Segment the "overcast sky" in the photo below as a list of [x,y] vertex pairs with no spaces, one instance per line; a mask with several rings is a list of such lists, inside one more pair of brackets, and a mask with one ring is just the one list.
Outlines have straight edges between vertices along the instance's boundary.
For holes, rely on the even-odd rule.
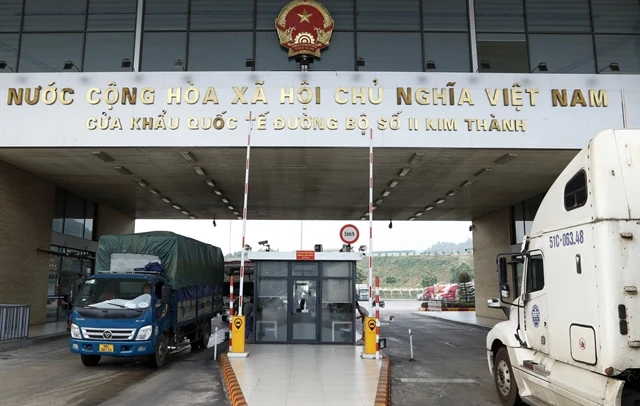
[[[268,240],[271,248],[283,251],[292,251],[300,249],[313,249],[315,244],[323,244],[325,250],[342,247],[339,233],[342,226],[349,223],[344,221],[269,221],[247,220],[246,242],[255,250],[259,249],[258,241]],[[470,222],[436,222],[416,221],[393,222],[393,229],[388,229],[389,221],[374,221],[373,234],[373,251],[408,250],[424,250],[437,242],[463,242],[472,236],[469,230]],[[159,231],[171,231],[220,247],[224,253],[239,251],[241,247],[242,221],[238,220],[232,221],[217,220],[215,229],[211,220],[136,220],[136,232]],[[354,246],[369,245],[368,233],[369,221],[350,222],[359,229],[360,237]],[[301,245],[301,223],[302,225],[302,248]]]

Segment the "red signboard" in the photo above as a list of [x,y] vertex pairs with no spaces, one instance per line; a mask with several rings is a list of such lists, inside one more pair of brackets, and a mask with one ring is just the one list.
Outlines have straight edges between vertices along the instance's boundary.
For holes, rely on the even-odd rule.
[[315,251],[309,250],[298,250],[300,251],[296,251],[296,260],[311,260],[311,261],[315,260]]

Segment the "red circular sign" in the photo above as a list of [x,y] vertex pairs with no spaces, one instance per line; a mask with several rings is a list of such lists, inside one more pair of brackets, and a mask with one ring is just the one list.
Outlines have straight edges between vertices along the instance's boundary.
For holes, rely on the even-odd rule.
[[347,224],[342,227],[340,231],[340,237],[342,241],[346,244],[353,244],[358,240],[359,236],[359,230],[355,226],[351,224]]

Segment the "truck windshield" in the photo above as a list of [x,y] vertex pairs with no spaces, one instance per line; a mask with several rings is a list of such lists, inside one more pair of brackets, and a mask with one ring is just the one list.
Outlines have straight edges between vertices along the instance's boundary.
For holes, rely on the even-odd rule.
[[133,309],[140,310],[148,308],[151,304],[152,298],[152,286],[150,282],[143,279],[87,279],[79,291],[75,306],[104,309]]

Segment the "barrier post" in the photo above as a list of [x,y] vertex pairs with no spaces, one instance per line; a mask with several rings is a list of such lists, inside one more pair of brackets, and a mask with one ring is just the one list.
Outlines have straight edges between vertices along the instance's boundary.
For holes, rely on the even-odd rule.
[[377,359],[376,350],[377,345],[376,340],[376,329],[377,329],[375,317],[366,317],[364,323],[363,329],[364,343],[364,349],[362,353],[361,352],[361,357],[367,359]]
[[251,134],[254,119],[250,111],[248,116],[249,128],[247,141],[245,175],[244,192],[244,200],[242,216],[243,223],[240,272],[239,300],[238,316],[234,317],[232,323],[232,335],[236,338],[232,341],[231,350],[228,355],[230,357],[246,357],[250,354],[245,351],[245,317],[243,314],[243,292],[245,264],[245,257],[246,251],[245,247],[246,233],[247,210],[249,179]]

